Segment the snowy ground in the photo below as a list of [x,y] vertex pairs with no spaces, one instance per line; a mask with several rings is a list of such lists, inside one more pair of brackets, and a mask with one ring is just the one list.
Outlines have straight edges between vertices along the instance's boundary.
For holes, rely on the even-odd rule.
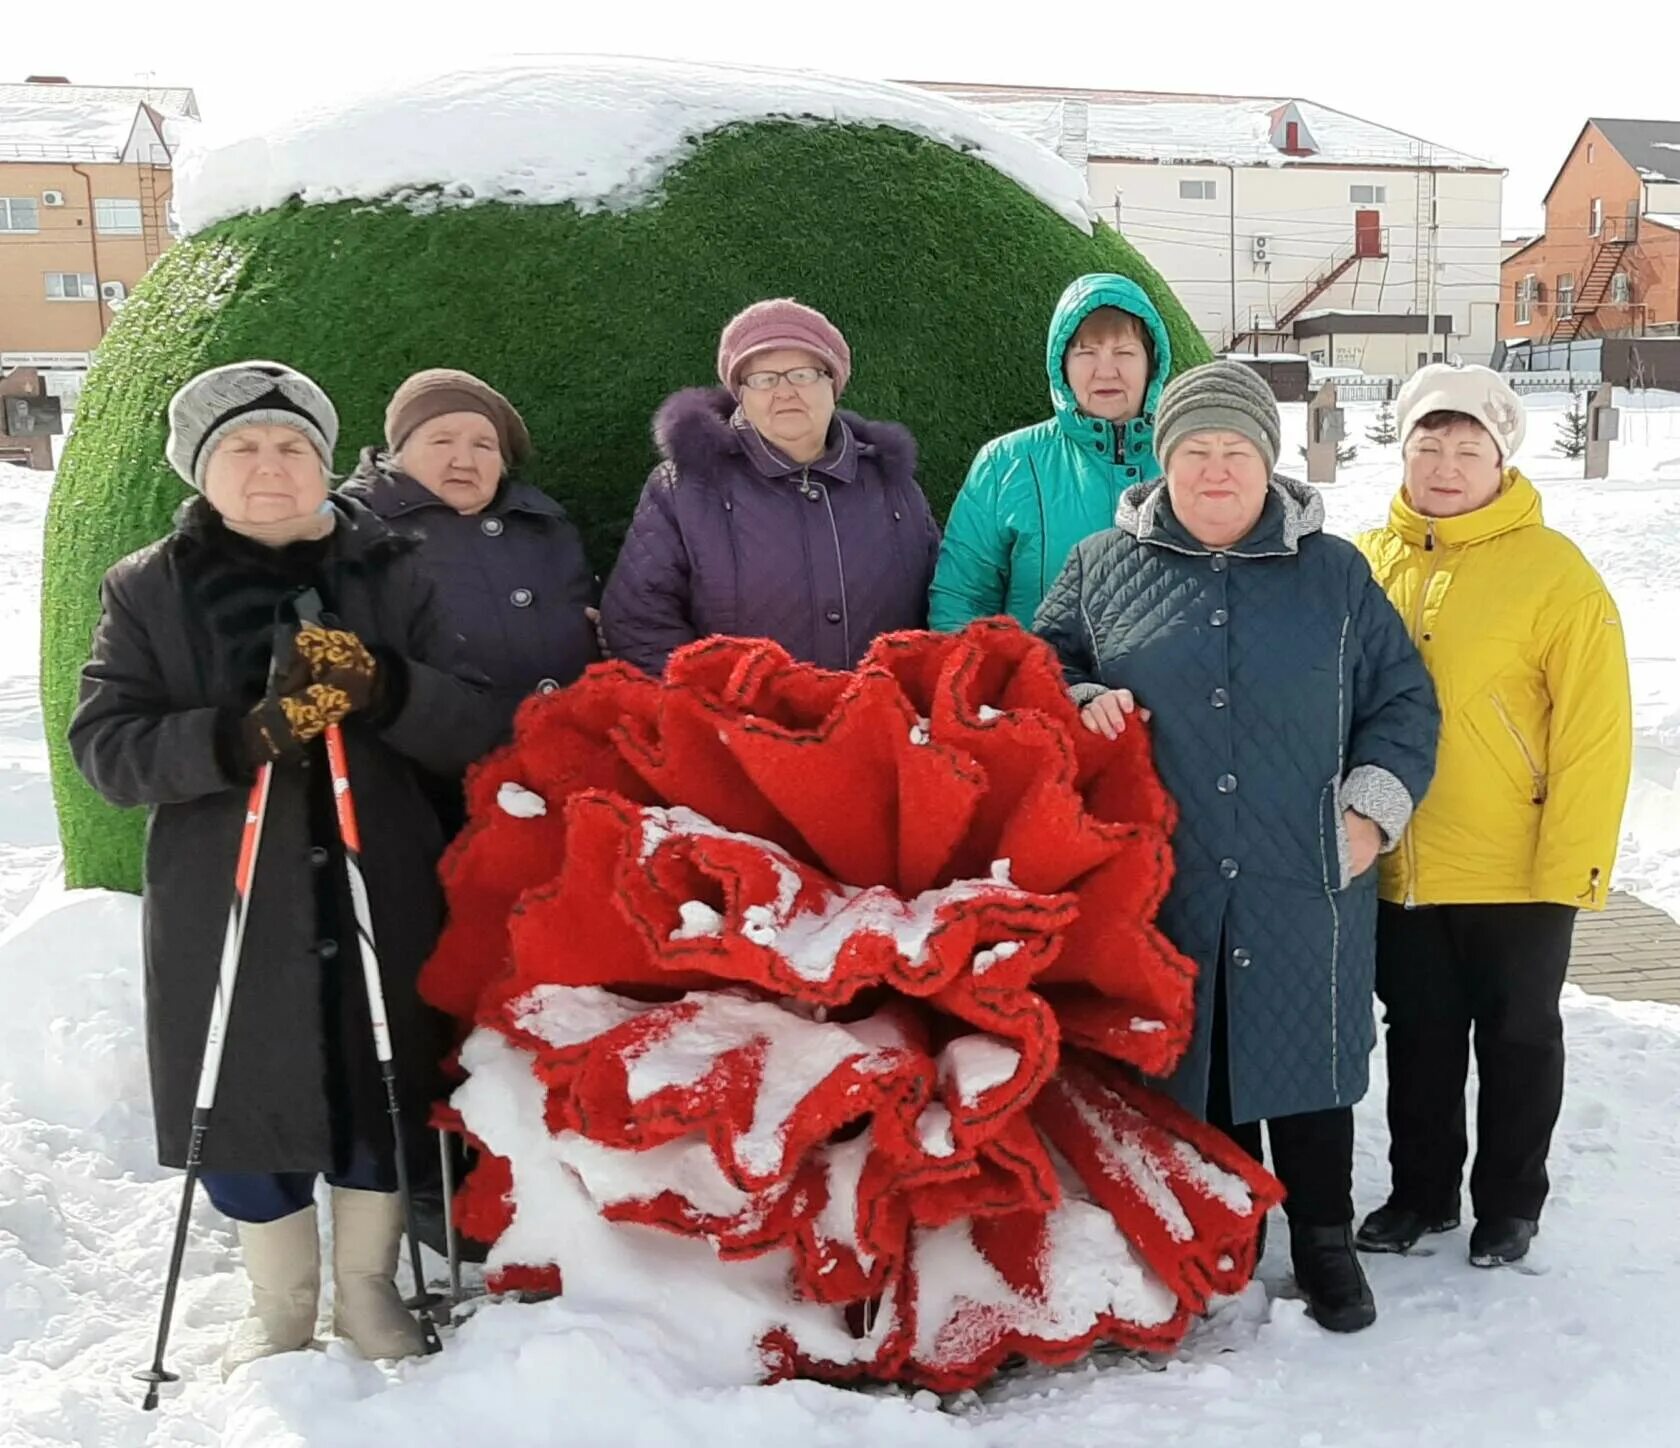
[[[651,1319],[596,1319],[558,1303],[487,1306],[453,1335],[443,1357],[389,1369],[361,1363],[340,1346],[259,1365],[224,1389],[214,1373],[221,1340],[244,1300],[229,1229],[201,1204],[188,1257],[171,1362],[186,1378],[154,1417],[139,1414],[129,1373],[147,1359],[179,1178],[155,1167],[139,1023],[138,902],[57,887],[33,637],[44,480],[0,470],[0,692],[0,1362],[0,1445],[345,1445],[389,1440],[413,1448],[491,1440],[510,1448],[561,1441],[586,1445],[999,1445],[1417,1445],[1433,1448],[1672,1443],[1673,1308],[1680,1277],[1680,1009],[1569,995],[1570,1090],[1556,1148],[1546,1230],[1526,1270],[1483,1274],[1464,1262],[1464,1233],[1438,1240],[1433,1256],[1370,1263],[1382,1317],[1371,1331],[1343,1340],[1319,1332],[1293,1297],[1279,1230],[1257,1286],[1221,1308],[1162,1372],[1112,1360],[1000,1383],[981,1402],[847,1393],[804,1382],[759,1389],[720,1381],[703,1332],[673,1332]],[[1625,611],[1638,702],[1639,768],[1619,882],[1680,915],[1680,637],[1680,397],[1625,417],[1615,481],[1568,481],[1579,466],[1546,456],[1562,399],[1535,399],[1525,466],[1542,486],[1549,520],[1575,537],[1607,576]],[[1345,533],[1380,520],[1395,473],[1395,452],[1362,441],[1374,408],[1349,409],[1360,456],[1328,496],[1334,528]],[[1360,1119],[1359,1198],[1365,1208],[1380,1201],[1384,1182],[1381,1053]],[[1286,464],[1295,463],[1303,409],[1286,409]]]

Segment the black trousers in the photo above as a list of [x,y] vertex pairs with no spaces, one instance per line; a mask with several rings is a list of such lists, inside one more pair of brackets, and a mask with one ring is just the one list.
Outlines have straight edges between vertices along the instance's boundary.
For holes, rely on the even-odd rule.
[[[1271,1151],[1273,1172],[1286,1188],[1285,1210],[1292,1223],[1309,1226],[1341,1226],[1353,1221],[1352,1189],[1354,1124],[1351,1106],[1270,1118],[1264,1124]],[[1230,1093],[1228,1035],[1223,964],[1216,983],[1206,1120],[1223,1131],[1257,1162],[1265,1164],[1261,1121],[1233,1123]]]
[[1562,1101],[1565,1055],[1559,1000],[1568,967],[1576,909],[1551,903],[1435,906],[1408,910],[1385,902],[1379,909],[1376,991],[1385,1008],[1393,1202],[1425,1212],[1455,1215],[1468,1151],[1465,1092],[1472,1032],[1478,1072],[1477,1152],[1469,1183],[1476,1218],[1509,1216],[1538,1219],[1549,1188],[1545,1162]]

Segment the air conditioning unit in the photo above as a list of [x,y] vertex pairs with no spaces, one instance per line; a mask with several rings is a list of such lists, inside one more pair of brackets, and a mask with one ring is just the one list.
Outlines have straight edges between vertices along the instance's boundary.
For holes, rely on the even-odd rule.
[[47,207],[61,207],[65,205],[64,193],[56,190],[45,190],[41,195],[42,204]]
[[100,283],[100,294],[103,301],[111,303],[123,302],[127,296],[126,285],[120,281],[106,281]]
[[1270,259],[1269,252],[1270,237],[1267,235],[1257,234],[1252,236],[1252,258],[1255,264],[1268,264]]

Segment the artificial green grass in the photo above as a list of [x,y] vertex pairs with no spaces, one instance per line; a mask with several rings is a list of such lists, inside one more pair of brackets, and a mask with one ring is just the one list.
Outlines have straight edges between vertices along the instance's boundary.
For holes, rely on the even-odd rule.
[[909,425],[919,441],[921,482],[943,518],[977,448],[991,436],[1049,415],[1042,345],[1054,299],[1073,276],[1096,270],[1129,274],[1149,291],[1167,322],[1178,368],[1207,360],[1204,342],[1160,277],[1110,228],[1088,237],[982,161],[896,130],[773,122],[733,127],[710,136],[667,179],[658,203],[626,214],[490,204],[420,213],[400,206],[297,206],[227,221],[175,246],[137,289],[100,348],[62,464],[47,523],[43,619],[43,700],[68,883],[138,890],[143,814],[110,810],[78,777],[64,742],[107,566],[165,532],[185,489],[163,460],[168,396],[198,370],[249,357],[280,359],[316,377],[340,409],[339,468],[381,435],[384,404],[401,379],[425,366],[465,367],[504,391],[527,419],[536,449],[524,476],[564,502],[586,535],[594,565],[605,576],[654,456],[648,425],[656,405],[675,388],[712,382],[717,333],[735,310],[762,297],[792,295],[825,311],[849,337],[855,368],[844,406]]

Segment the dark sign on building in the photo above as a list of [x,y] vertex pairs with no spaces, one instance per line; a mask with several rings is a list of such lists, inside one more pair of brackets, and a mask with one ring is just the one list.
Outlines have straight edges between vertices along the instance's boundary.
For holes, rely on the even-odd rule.
[[15,395],[3,397],[3,413],[0,417],[0,431],[13,438],[43,438],[60,435],[63,430],[61,401],[58,397],[46,396]]

